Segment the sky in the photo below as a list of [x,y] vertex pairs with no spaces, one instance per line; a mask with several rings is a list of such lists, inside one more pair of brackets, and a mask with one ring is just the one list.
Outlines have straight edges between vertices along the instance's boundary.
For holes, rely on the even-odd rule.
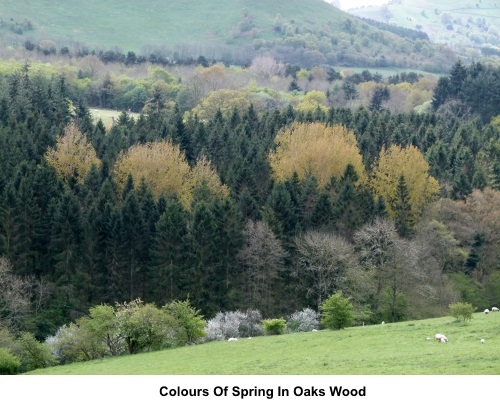
[[389,0],[324,0],[330,3],[337,3],[339,8],[343,10],[345,10],[353,8],[358,8],[363,6],[376,5],[381,5],[385,4],[389,2]]

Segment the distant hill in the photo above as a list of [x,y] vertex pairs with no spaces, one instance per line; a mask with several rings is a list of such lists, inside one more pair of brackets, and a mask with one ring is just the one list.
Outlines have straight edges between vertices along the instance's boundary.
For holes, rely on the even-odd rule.
[[333,65],[379,67],[392,66],[437,71],[449,69],[450,55],[425,44],[415,49],[412,40],[369,25],[321,0],[214,0],[210,2],[199,0],[179,0],[175,1],[153,0],[108,0],[104,1],[90,0],[83,2],[68,0],[56,2],[48,0],[31,1],[18,0],[0,2],[0,39],[4,45],[21,46],[28,41],[35,46],[46,47],[50,51],[65,46],[72,48],[109,49],[117,47],[123,51],[132,51],[146,54],[159,51],[172,54],[177,58],[204,56],[242,62],[249,61],[256,53],[270,53],[280,60],[305,66],[326,63]]
[[488,56],[493,54],[500,55],[500,2],[496,0],[477,0],[473,1],[465,0],[393,0],[388,5],[357,8],[348,11],[355,16],[367,18],[408,28],[418,29],[426,33],[432,42],[448,45],[461,55],[467,57],[476,57],[482,55]]

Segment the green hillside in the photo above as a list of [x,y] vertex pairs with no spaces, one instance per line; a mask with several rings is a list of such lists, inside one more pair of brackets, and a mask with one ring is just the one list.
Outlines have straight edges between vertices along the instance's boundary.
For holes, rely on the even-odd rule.
[[443,0],[400,0],[391,2],[387,5],[359,8],[348,11],[353,15],[376,20],[408,28],[419,29],[428,34],[431,41],[449,45],[459,52],[466,56],[474,54],[473,49],[489,47],[499,48],[500,44],[500,31],[498,27],[500,20],[500,4],[495,0],[480,0],[476,1],[460,0],[455,1]]
[[[265,37],[272,36],[274,20],[279,13],[285,21],[295,20],[296,24],[312,27],[331,22],[334,26],[340,26],[341,19],[347,17],[344,13],[319,0],[305,2],[297,0],[286,1],[246,0],[216,0],[209,2],[197,0],[147,0],[137,1],[131,0],[119,1],[115,0],[103,1],[91,0],[83,2],[72,0],[57,2],[46,0],[37,1],[29,0],[8,0],[0,4],[0,16],[5,20],[12,18],[16,21],[31,20],[34,26],[34,34],[38,37],[67,37],[73,40],[98,47],[120,46],[124,49],[138,51],[146,44],[155,46],[192,43],[217,44],[232,42],[236,33],[243,27],[246,12],[252,26]],[[237,43],[246,43],[251,36],[258,34],[241,35]]]
[[[470,322],[464,323],[449,317],[381,325],[351,327],[343,330],[311,332],[240,339],[236,342],[220,341],[155,352],[123,356],[36,370],[28,374],[77,375],[124,375],[128,374],[139,375],[286,375],[385,375],[484,374],[500,374],[500,316],[497,312],[487,315],[476,313]],[[440,343],[434,340],[435,333],[443,333],[449,338],[449,343]],[[485,345],[479,342],[485,338]]]
[[210,2],[198,0],[164,1],[159,0],[125,1],[110,0],[105,2],[94,0],[82,2],[67,0],[61,2],[24,0],[8,0],[0,3],[0,39],[5,45],[21,47],[28,41],[43,49],[58,49],[65,46],[76,48],[107,49],[117,47],[123,51],[133,51],[147,55],[151,52],[175,53],[175,57],[180,58],[204,56],[220,59],[237,59],[245,63],[259,52],[271,52],[275,57],[287,62],[310,65],[325,63],[336,65],[385,67],[396,66],[440,71],[447,70],[449,58],[441,52],[427,45],[415,50],[412,41],[368,25],[328,4],[322,0],[280,0],[271,2],[266,0],[217,0]]

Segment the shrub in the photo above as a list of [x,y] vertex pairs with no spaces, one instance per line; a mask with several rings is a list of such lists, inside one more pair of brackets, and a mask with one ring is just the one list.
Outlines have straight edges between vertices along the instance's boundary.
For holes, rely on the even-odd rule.
[[82,350],[82,345],[85,346],[86,338],[80,333],[78,326],[74,323],[69,323],[71,324],[61,326],[54,336],[50,336],[46,338],[45,342],[50,349],[52,354],[59,363],[64,364],[86,360],[87,358],[84,354],[84,350]]
[[478,309],[471,304],[464,302],[456,302],[458,303],[453,303],[449,305],[450,315],[454,317],[458,320],[461,320],[465,322],[472,319],[472,314]]
[[172,316],[158,308],[153,304],[145,304],[139,298],[128,303],[120,304],[116,304],[116,314],[119,333],[124,337],[128,350],[129,354],[134,354],[144,350],[149,351],[175,346],[175,331],[174,327],[175,321]]
[[318,316],[319,317],[317,312],[309,308],[305,308],[300,311],[297,311],[288,317],[287,322],[287,329],[289,333],[299,332],[310,331],[318,328],[319,324]]
[[205,339],[206,341],[221,340],[225,340],[232,337],[246,337],[263,335],[262,334],[261,313],[257,310],[247,310],[246,312],[236,311],[230,311],[224,313],[220,312],[212,319],[208,321],[205,330],[207,334]]
[[9,349],[4,348],[0,348],[0,375],[11,375],[16,374],[21,366],[21,362],[19,358],[14,355]]
[[195,343],[206,335],[205,329],[206,322],[200,314],[199,316],[199,311],[192,307],[188,299],[185,301],[174,301],[164,306],[163,310],[173,318],[174,322],[174,326],[177,344],[182,345]]
[[248,337],[259,336],[263,334],[262,323],[261,324],[262,318],[261,314],[259,310],[254,310],[248,309],[243,315],[240,319],[240,324],[238,329],[240,337]]
[[30,332],[24,332],[17,340],[19,350],[19,354],[22,361],[23,370],[28,371],[53,365],[55,362],[55,357],[51,354],[49,346],[40,342]]
[[270,319],[264,320],[262,321],[264,332],[267,335],[279,335],[285,333],[286,329],[286,320],[282,318],[277,318],[275,319]]
[[206,339],[207,341],[218,340],[225,340],[231,337],[239,337],[239,329],[240,319],[243,313],[237,311],[223,313],[219,311],[214,318],[208,321],[205,330],[207,334]]
[[324,326],[331,329],[341,329],[351,325],[353,321],[353,316],[354,308],[350,301],[350,297],[344,297],[343,293],[339,291],[328,298],[321,307],[322,316],[321,323]]

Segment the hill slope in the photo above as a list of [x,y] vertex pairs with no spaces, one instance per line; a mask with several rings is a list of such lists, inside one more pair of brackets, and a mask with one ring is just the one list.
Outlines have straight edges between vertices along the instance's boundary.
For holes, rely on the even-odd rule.
[[46,0],[8,0],[0,4],[0,28],[3,42],[21,45],[27,40],[47,47],[47,39],[60,46],[66,45],[85,46],[92,48],[109,49],[116,46],[126,51],[146,53],[158,50],[175,51],[177,58],[202,56],[215,57],[231,52],[232,59],[249,60],[256,52],[271,52],[280,59],[294,63],[301,62],[370,66],[382,66],[393,65],[416,68],[430,65],[434,70],[447,69],[446,62],[449,58],[432,49],[420,50],[409,56],[414,50],[411,41],[365,24],[321,0],[277,0],[272,2],[265,0],[216,0],[209,2],[198,0],[165,1],[159,0],[126,1],[110,0],[106,1],[90,0],[83,2],[68,0],[57,2]]
[[[156,352],[125,356],[36,370],[28,374],[52,374],[58,375],[81,374],[124,375],[128,374],[171,375],[330,375],[376,375],[389,374],[422,375],[445,374],[455,375],[464,374],[500,374],[500,338],[498,334],[499,313],[493,313],[487,316],[478,312],[470,322],[464,324],[449,317],[391,324],[349,328],[338,331],[322,331],[241,339],[236,342],[214,342]],[[433,338],[435,333],[443,333],[450,339],[448,344],[437,343]],[[487,341],[483,346],[479,341],[483,338]]]
[[351,14],[358,16],[413,29],[417,28],[427,33],[431,41],[449,45],[458,52],[466,56],[470,56],[473,49],[484,49],[482,53],[488,53],[488,49],[500,47],[500,31],[498,27],[500,20],[500,4],[495,0],[470,1],[466,0],[397,0],[383,6],[365,7],[349,10]]

